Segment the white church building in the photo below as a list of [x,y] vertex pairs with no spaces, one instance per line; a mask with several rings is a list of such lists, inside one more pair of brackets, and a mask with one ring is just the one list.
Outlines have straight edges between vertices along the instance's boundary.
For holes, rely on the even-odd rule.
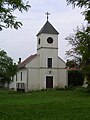
[[12,88],[16,91],[26,91],[24,92],[35,90],[39,90],[53,88],[63,88],[68,85],[67,74],[67,70],[65,68],[65,63],[58,55],[58,34],[59,34],[56,30],[51,24],[48,20],[48,16],[47,15],[47,20],[46,22],[39,32],[38,31],[37,38],[37,54],[32,55],[27,58],[26,58],[22,63],[20,58],[19,60],[18,69],[19,67],[19,69],[17,73],[14,77],[13,81],[10,86],[10,88]]

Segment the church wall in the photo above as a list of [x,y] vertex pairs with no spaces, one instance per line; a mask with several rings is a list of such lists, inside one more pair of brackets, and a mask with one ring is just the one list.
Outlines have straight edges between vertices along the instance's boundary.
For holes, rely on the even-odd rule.
[[[14,88],[15,92],[17,89],[17,83],[25,83],[25,90],[27,89],[26,86],[27,87],[26,83],[27,85],[27,70],[26,69],[22,69],[18,71],[16,76],[15,74],[13,80],[13,81],[10,85],[10,89]],[[22,73],[22,78],[21,76]]]
[[58,68],[65,68],[65,62],[58,57]]
[[40,55],[37,55],[34,59],[29,62],[26,66],[28,70],[28,91],[32,90],[36,90],[40,89]]
[[53,87],[54,89],[57,85],[58,84],[57,79],[57,69],[41,69],[40,72],[40,81],[41,79],[40,84],[40,89],[46,89],[46,76],[53,76]]
[[53,76],[53,87],[54,89],[57,85],[58,87],[58,82],[57,69],[48,69],[44,68],[46,69],[42,68],[40,69],[29,69],[29,73],[28,84],[28,91],[35,90],[47,89],[46,88],[46,76]]
[[40,55],[38,55],[26,65],[26,68],[30,68],[28,67],[33,68],[39,68],[40,66]]
[[59,69],[58,72],[58,87],[62,88],[66,86],[68,86],[68,78],[67,75],[68,77],[67,70],[63,69]]
[[46,49],[42,49],[41,53],[40,54],[40,67],[46,67],[47,69],[47,60],[48,58],[52,58],[52,66],[56,68],[57,68],[57,49],[48,49],[50,50]]
[[28,70],[28,91],[35,90],[39,90],[40,88],[40,71],[37,67],[37,69],[31,68],[29,69]]
[[[17,74],[17,82],[25,82],[26,83],[27,74],[25,73],[27,73],[26,69],[21,69],[23,70],[19,70],[19,72]],[[22,73],[22,81],[21,78],[21,71]]]

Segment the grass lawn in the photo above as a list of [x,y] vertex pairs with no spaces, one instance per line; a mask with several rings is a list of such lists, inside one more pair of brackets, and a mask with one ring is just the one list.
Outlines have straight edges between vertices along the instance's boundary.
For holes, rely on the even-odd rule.
[[89,120],[90,118],[90,94],[80,91],[70,90],[48,91],[43,91],[27,93],[20,93],[12,92],[5,90],[1,90],[0,88],[0,120]]

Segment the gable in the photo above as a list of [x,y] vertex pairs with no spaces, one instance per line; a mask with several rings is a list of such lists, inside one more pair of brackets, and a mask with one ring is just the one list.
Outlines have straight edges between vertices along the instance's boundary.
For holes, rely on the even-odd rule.
[[29,64],[26,64],[26,68],[39,68],[40,66],[40,61],[39,63],[40,59],[40,55],[35,56],[30,62],[27,63]]
[[35,55],[32,55],[27,58],[22,62],[19,64],[18,63],[18,68],[21,69],[21,68],[25,68],[26,65],[34,59],[37,55],[38,54],[33,54]]

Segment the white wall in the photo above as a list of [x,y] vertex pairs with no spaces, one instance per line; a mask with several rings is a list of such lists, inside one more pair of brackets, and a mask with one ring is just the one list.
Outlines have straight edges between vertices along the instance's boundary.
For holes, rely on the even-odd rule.
[[58,68],[65,68],[65,63],[59,56],[58,59]]
[[29,74],[28,81],[28,91],[33,90],[39,90],[40,88],[40,70],[38,69],[31,69],[33,68],[29,69],[29,73],[27,74]]
[[68,75],[67,77],[68,73],[67,75],[67,70],[63,69],[59,69],[58,72],[58,87],[63,88],[66,86],[68,86]]
[[46,89],[46,76],[53,76],[53,88],[56,87],[57,83],[57,69],[47,69],[49,68],[43,69],[44,68],[40,69],[40,89]]
[[29,62],[26,66],[28,69],[28,90],[30,91],[31,90],[35,90],[40,89],[40,55],[37,55],[34,59]]
[[30,68],[28,67],[33,68],[39,68],[40,66],[40,55],[37,55],[36,57],[29,62],[26,66],[26,68]]
[[44,67],[47,68],[47,60],[48,58],[52,58],[52,66],[56,68],[57,68],[57,49],[48,49],[50,50],[46,49],[42,49],[41,53],[40,54],[40,67]]
[[[58,48],[58,35],[54,34],[47,34],[44,33],[40,34],[37,38],[37,49],[41,48],[42,47],[48,47],[51,48],[49,47],[54,48]],[[47,39],[48,37],[52,37],[53,39],[53,43],[52,44],[48,44]],[[38,40],[40,37],[40,45],[38,44]],[[39,51],[38,50],[38,52],[39,52]]]

